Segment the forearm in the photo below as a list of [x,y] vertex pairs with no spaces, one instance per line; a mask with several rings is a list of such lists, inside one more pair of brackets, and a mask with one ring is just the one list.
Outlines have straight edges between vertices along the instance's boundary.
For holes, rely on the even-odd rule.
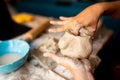
[[97,5],[101,8],[101,12],[102,14],[101,15],[109,16],[115,18],[119,18],[120,20],[120,1],[115,1],[113,2],[106,2],[98,3]]
[[[109,16],[114,18],[119,18],[120,19],[120,0],[119,1],[113,1],[113,2],[100,2],[100,3],[96,3],[96,4],[92,5],[87,8],[85,10],[83,10],[84,13],[86,11],[86,12],[89,12],[88,15],[89,13],[93,13],[96,18],[102,17],[101,16]],[[77,15],[76,17],[79,17],[79,15],[81,15],[81,13]],[[90,12],[90,11],[92,11]]]

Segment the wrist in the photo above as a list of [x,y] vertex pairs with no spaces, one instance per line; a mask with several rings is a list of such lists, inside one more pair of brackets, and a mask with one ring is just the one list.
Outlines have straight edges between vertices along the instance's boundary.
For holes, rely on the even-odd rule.
[[98,16],[98,17],[102,16],[105,10],[104,5],[103,3],[97,3],[92,6],[93,7],[95,11]]

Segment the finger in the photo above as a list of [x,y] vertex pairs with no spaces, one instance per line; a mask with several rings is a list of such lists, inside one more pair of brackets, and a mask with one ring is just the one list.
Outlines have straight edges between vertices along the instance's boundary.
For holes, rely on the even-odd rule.
[[86,73],[89,80],[94,80],[94,78],[91,72],[91,66],[90,61],[86,59],[82,59],[82,61],[86,70]]
[[74,29],[73,31],[73,29],[69,29],[68,31],[73,34],[77,36],[79,33],[80,32]]
[[60,16],[59,19],[62,20],[68,20],[72,18],[73,17],[66,17]]
[[44,55],[42,55],[51,59],[57,63],[59,63],[60,59],[61,58],[56,55],[52,53],[44,53]]
[[75,68],[77,66],[74,66],[75,64],[74,60],[71,59],[66,57],[60,57],[52,53],[44,53],[44,55],[42,55],[51,59],[57,63],[64,66],[64,67],[68,67],[69,64],[69,67],[74,67]]
[[74,32],[74,35],[78,35],[79,34],[79,30],[84,26],[81,24],[78,25],[73,27],[75,28]]
[[68,21],[50,21],[50,24],[57,25],[63,25]]
[[93,36],[96,30],[96,27],[92,26],[94,27],[90,26],[85,28],[89,31],[90,34],[88,35]]
[[86,75],[87,73],[88,80],[94,80],[94,78],[91,72],[91,65],[89,61],[90,60],[84,59],[82,61],[86,70]]
[[69,28],[71,29],[69,29],[72,34],[77,35],[79,34],[79,31],[82,26],[83,28],[83,25],[81,24],[77,25],[73,25],[72,27]]
[[81,61],[82,61],[86,70],[89,71],[91,70],[91,66],[90,61],[86,59],[82,59]]
[[47,31],[52,32],[62,32],[66,30],[64,27],[59,27],[61,28],[50,29]]
[[97,29],[94,27],[87,27],[87,29],[91,32],[93,32]]

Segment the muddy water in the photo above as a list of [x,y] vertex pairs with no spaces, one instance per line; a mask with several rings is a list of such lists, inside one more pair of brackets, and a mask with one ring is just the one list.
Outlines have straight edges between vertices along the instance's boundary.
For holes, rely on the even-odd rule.
[[11,63],[21,58],[23,56],[18,55],[20,54],[14,53],[10,53],[3,56],[0,56],[0,65],[4,65],[10,63]]

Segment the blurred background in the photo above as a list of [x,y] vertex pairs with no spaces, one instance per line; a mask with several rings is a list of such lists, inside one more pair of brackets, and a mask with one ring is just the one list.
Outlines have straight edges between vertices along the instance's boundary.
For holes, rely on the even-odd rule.
[[[43,15],[45,16],[58,18],[60,16],[67,16],[67,17],[76,15],[77,14],[87,7],[98,2],[107,1],[112,1],[110,0],[5,0],[8,4],[9,8],[11,5],[12,7],[15,11],[16,12],[26,12],[35,14],[39,15]],[[97,68],[94,74],[96,79],[97,80],[120,80],[120,20],[111,18],[110,17],[102,16],[101,18],[103,21],[103,26],[110,29],[114,31],[114,33],[110,40],[105,44],[104,48],[100,51],[98,55],[102,60],[100,64]],[[12,12],[14,12],[13,10]]]

